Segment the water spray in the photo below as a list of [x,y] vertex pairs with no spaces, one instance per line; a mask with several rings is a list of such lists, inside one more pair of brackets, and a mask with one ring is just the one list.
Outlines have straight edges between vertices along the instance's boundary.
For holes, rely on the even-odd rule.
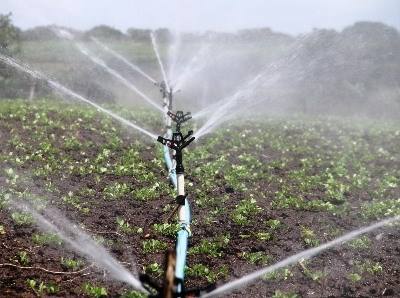
[[14,200],[10,202],[10,207],[24,212],[28,212],[35,220],[37,224],[42,230],[56,234],[66,244],[72,249],[81,255],[90,260],[95,262],[99,268],[107,271],[113,279],[121,281],[131,286],[135,289],[147,294],[149,293],[142,285],[140,281],[114,258],[110,254],[107,249],[100,245],[90,236],[82,230],[79,227],[68,220],[56,209],[46,209],[39,213],[31,204]]
[[159,111],[163,111],[162,107],[153,100],[146,95],[134,85],[118,72],[114,69],[110,67],[101,59],[92,54],[90,50],[81,43],[75,41],[74,36],[69,32],[65,30],[55,28],[54,31],[60,38],[64,38],[70,40],[80,52],[88,58],[94,63],[100,66],[105,70],[111,75],[117,79],[128,88],[137,94],[143,99]]
[[60,93],[83,102],[92,106],[103,113],[108,115],[117,120],[121,123],[135,129],[144,134],[148,136],[153,140],[157,138],[155,134],[148,131],[139,126],[116,114],[104,108],[90,100],[75,92],[69,89],[58,82],[47,77],[43,74],[37,71],[33,70],[28,66],[21,63],[10,57],[0,54],[0,61],[16,69],[25,73],[36,79],[45,81],[52,89]]
[[167,90],[170,90],[170,88],[165,70],[164,66],[163,64],[159,53],[157,41],[155,35],[152,31],[150,35],[154,51],[162,74],[165,85]]
[[377,222],[366,227],[363,227],[348,233],[340,237],[314,248],[311,248],[291,256],[271,266],[266,267],[227,283],[208,293],[201,296],[199,296],[204,298],[221,296],[222,294],[226,294],[238,288],[242,288],[260,278],[266,274],[275,271],[279,269],[313,257],[331,248],[336,247],[362,235],[396,222],[400,221],[400,215]]
[[94,42],[104,50],[112,55],[124,63],[132,69],[154,84],[158,82],[154,79],[140,68],[140,67],[127,60],[125,57],[113,50],[103,43],[98,40],[97,38],[93,37],[90,39]]

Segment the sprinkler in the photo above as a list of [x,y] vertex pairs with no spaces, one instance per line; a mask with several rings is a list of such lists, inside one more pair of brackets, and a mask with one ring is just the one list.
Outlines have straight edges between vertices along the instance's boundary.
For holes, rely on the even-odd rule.
[[[176,131],[172,133],[172,138],[166,138],[159,136],[157,141],[172,150],[174,154],[175,164],[177,194],[176,199],[177,206],[173,214],[178,211],[178,216],[180,227],[180,229],[177,234],[176,248],[174,258],[168,257],[169,260],[173,260],[175,276],[173,286],[171,286],[170,277],[166,276],[164,290],[164,297],[182,297],[187,296],[184,292],[184,273],[188,244],[188,239],[191,235],[190,227],[191,219],[191,208],[185,192],[184,183],[183,149],[187,147],[195,138],[192,130],[190,131],[184,136],[180,130],[182,124],[190,119],[190,113],[185,114],[181,111],[179,111],[175,114],[168,112],[168,116],[176,123]],[[168,265],[166,272],[171,272],[171,265]]]
[[[186,136],[183,136],[181,132],[179,131],[173,133],[172,135],[172,139],[167,139],[163,137],[159,136],[157,140],[159,142],[167,146],[175,151],[176,168],[176,172],[179,176],[184,174],[184,169],[182,159],[182,150],[190,144],[195,138],[193,135],[193,131],[191,129]],[[191,136],[193,136],[189,139],[187,139]],[[179,192],[179,187],[178,189],[178,194]]]
[[167,114],[176,124],[176,131],[179,132],[180,132],[181,125],[192,118],[191,113],[189,112],[185,114],[184,113],[183,111],[177,111],[176,114],[174,114],[170,111],[169,110]]
[[[166,259],[164,285],[160,287],[144,276],[143,281],[149,285],[158,294],[154,297],[165,297],[169,298],[182,297],[197,297],[205,291],[201,289],[189,290],[184,290],[184,275],[188,245],[188,240],[191,235],[190,227],[191,221],[191,210],[187,194],[185,194],[184,182],[183,149],[187,147],[195,138],[191,129],[185,136],[181,131],[181,127],[183,123],[191,119],[191,113],[185,113],[181,111],[177,111],[175,115],[172,111],[173,96],[176,91],[168,84],[158,52],[155,43],[155,39],[152,34],[152,41],[163,75],[164,81],[154,84],[158,87],[163,99],[163,107],[165,126],[165,133],[163,137],[159,136],[156,140],[163,145],[164,157],[169,173],[169,176],[177,192],[176,201],[177,204],[169,218],[178,213],[178,217],[180,228],[177,234],[176,246],[175,250],[168,251],[166,255]],[[175,131],[173,133],[172,121],[176,123]],[[210,290],[210,286],[206,289]]]
[[[164,137],[168,139],[172,137],[172,120],[169,114],[172,109],[173,95],[173,91],[167,85],[165,81],[160,82],[162,83],[154,83],[159,89],[163,99],[163,110],[164,114],[165,132]],[[176,189],[177,184],[175,171],[175,167],[171,158],[171,153],[168,146],[164,146],[163,149],[164,159],[169,173],[168,175],[171,182]]]
[[159,90],[162,96],[164,103],[163,101],[163,106],[166,107],[167,107],[168,111],[172,110],[173,94],[176,92],[174,92],[172,87],[170,86],[168,87],[165,81],[161,81],[161,83],[154,83],[158,88],[159,86]]
[[163,102],[164,122],[165,122],[166,130],[166,137],[170,137],[171,135],[171,119],[168,115],[168,111],[169,112],[172,110],[173,96],[174,93],[172,87],[168,87],[166,82],[165,81],[161,81],[161,83],[155,83],[156,86],[159,87],[159,90],[162,96]]
[[161,81],[161,83],[156,83],[154,84],[160,88],[160,92],[162,96],[163,100],[164,99],[168,97],[168,93],[169,93],[167,89],[167,87],[165,81]]

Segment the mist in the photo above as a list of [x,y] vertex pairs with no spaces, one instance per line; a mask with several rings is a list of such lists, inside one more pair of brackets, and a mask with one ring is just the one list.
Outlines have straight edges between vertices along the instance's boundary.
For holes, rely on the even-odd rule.
[[[0,259],[0,290],[17,295],[111,296],[132,297],[146,293],[168,297],[205,297],[230,293],[231,297],[283,297],[348,296],[397,295],[400,291],[397,281],[399,241],[398,235],[400,180],[399,130],[400,109],[400,4],[395,0],[283,1],[152,1],[96,1],[4,0],[0,8],[0,233],[2,240]],[[65,264],[62,245],[94,263],[81,272],[74,258]],[[88,227],[90,233],[102,235],[103,242],[98,243],[78,226]],[[45,208],[36,202],[36,195],[44,193]],[[135,272],[131,273],[122,264],[131,259]],[[90,275],[95,268],[104,269],[104,276]],[[25,184],[19,173],[29,173],[29,184]],[[51,243],[54,234],[64,241]]]

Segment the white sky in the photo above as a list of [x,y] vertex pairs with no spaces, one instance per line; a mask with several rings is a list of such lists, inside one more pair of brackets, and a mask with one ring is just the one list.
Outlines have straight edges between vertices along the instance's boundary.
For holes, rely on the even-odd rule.
[[89,29],[96,25],[103,24],[109,25],[124,31],[130,27],[155,29],[161,27],[176,28],[186,31],[200,31],[207,30],[230,31],[244,28],[269,27],[276,31],[295,34],[309,31],[313,28],[334,28],[339,30],[358,21],[379,21],[400,29],[400,0],[0,0],[0,13],[13,12],[13,20],[16,25],[24,29],[40,25],[54,24],[71,27],[78,29]]

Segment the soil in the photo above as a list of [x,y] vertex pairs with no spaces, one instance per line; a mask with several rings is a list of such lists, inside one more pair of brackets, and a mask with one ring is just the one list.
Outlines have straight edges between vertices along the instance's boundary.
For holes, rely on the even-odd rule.
[[[276,186],[267,181],[257,182],[256,189],[264,191],[262,197],[255,197],[262,210],[247,226],[238,225],[231,220],[230,213],[246,195],[225,182],[216,174],[214,188],[209,190],[209,195],[230,198],[223,203],[224,212],[214,218],[212,224],[205,224],[206,216],[214,210],[213,206],[198,206],[193,202],[193,219],[191,246],[199,244],[202,240],[229,233],[230,243],[222,249],[222,258],[215,258],[202,254],[188,256],[188,265],[202,263],[214,271],[224,265],[228,267],[228,275],[217,281],[216,286],[264,267],[247,262],[241,257],[241,253],[262,251],[272,257],[270,265],[307,248],[300,235],[301,226],[306,226],[312,229],[322,243],[334,238],[331,231],[335,228],[339,235],[372,222],[357,215],[335,215],[329,212],[304,211],[291,209],[272,209],[271,204]],[[139,179],[129,176],[102,175],[99,181],[96,175],[70,175],[65,178],[60,170],[46,179],[27,177],[38,166],[37,162],[32,162],[15,169],[26,174],[25,185],[29,186],[31,192],[40,194],[50,180],[60,192],[60,196],[54,195],[52,207],[58,208],[71,222],[83,224],[88,233],[112,240],[108,248],[113,256],[123,263],[128,269],[142,273],[144,266],[156,262],[163,265],[165,256],[163,252],[149,254],[142,251],[142,240],[155,238],[162,240],[173,248],[174,238],[157,235],[151,227],[154,223],[162,223],[168,214],[163,209],[166,203],[172,203],[173,199],[164,194],[158,198],[147,202],[136,201],[126,197],[117,201],[107,201],[102,198],[103,182],[117,181],[126,183],[135,188],[147,185]],[[365,249],[355,249],[346,245],[329,250],[307,263],[308,270],[325,272],[325,277],[315,281],[305,275],[304,270],[298,265],[290,267],[291,276],[276,280],[261,280],[229,295],[226,297],[272,297],[276,291],[296,293],[299,297],[400,297],[400,239],[398,225],[369,234],[370,246]],[[27,279],[57,283],[60,292],[53,294],[44,294],[44,296],[66,297],[83,297],[82,285],[87,282],[106,287],[109,297],[118,297],[130,288],[126,285],[111,280],[107,273],[92,267],[79,274],[54,274],[35,269],[20,269],[15,267],[1,266],[0,271],[0,297],[34,297],[38,296],[27,286]],[[60,263],[61,256],[81,258],[66,246],[37,245],[32,242],[31,235],[39,231],[35,226],[17,226],[6,209],[0,212],[0,221],[7,231],[0,238],[0,263],[11,263],[21,267],[16,256],[18,251],[26,251],[30,259],[29,266],[40,267],[55,271],[68,272]],[[1,153],[13,152],[18,155],[18,150],[6,141],[17,134],[23,138],[25,144],[33,150],[38,147],[38,140],[31,138],[18,120],[12,122],[0,119],[0,132],[2,136]],[[85,188],[94,189],[94,194],[80,199],[91,207],[88,216],[61,201],[61,195]],[[361,281],[353,282],[348,279],[348,274],[355,271],[355,261],[369,260],[380,263],[383,269],[379,274],[363,273]],[[283,224],[277,230],[272,232],[272,239],[267,241],[258,240],[253,237],[240,237],[260,229],[260,225],[268,219],[278,219]],[[78,139],[90,140],[94,145],[86,151],[87,156],[96,156],[98,152],[96,146],[105,141],[105,137],[97,132],[77,128]],[[141,234],[125,234],[116,232],[116,216],[126,218],[130,224],[145,229]],[[139,147],[141,160],[146,164],[159,157],[157,144],[149,143]],[[109,163],[135,141],[145,142],[139,136],[121,132],[122,143],[110,158]],[[186,288],[207,287],[210,283],[203,277],[190,277],[186,282]],[[259,160],[278,159],[280,153],[265,145],[262,154],[254,156]],[[360,206],[360,193],[347,193],[346,199],[350,206]],[[203,182],[201,177],[195,176],[187,166],[187,179],[195,185]],[[59,148],[73,159],[82,160],[82,155],[64,149]],[[161,181],[165,181],[167,174],[165,170],[154,173]],[[289,179],[287,172],[276,169],[276,175],[283,179]],[[52,128],[47,133],[59,135],[64,132],[59,128]],[[6,177],[1,177],[0,186],[7,188]],[[218,148],[223,152],[231,149],[222,144]],[[101,131],[101,120],[93,124]],[[309,196],[318,197],[322,195],[316,191]],[[298,163],[294,163],[288,169],[299,167]],[[161,284],[162,276],[155,279]],[[233,157],[232,162],[241,162]],[[84,266],[92,264],[88,260]],[[48,116],[56,118],[57,114]],[[4,161],[1,167],[6,168]],[[195,201],[193,194],[190,200]],[[400,196],[398,188],[396,195]]]

